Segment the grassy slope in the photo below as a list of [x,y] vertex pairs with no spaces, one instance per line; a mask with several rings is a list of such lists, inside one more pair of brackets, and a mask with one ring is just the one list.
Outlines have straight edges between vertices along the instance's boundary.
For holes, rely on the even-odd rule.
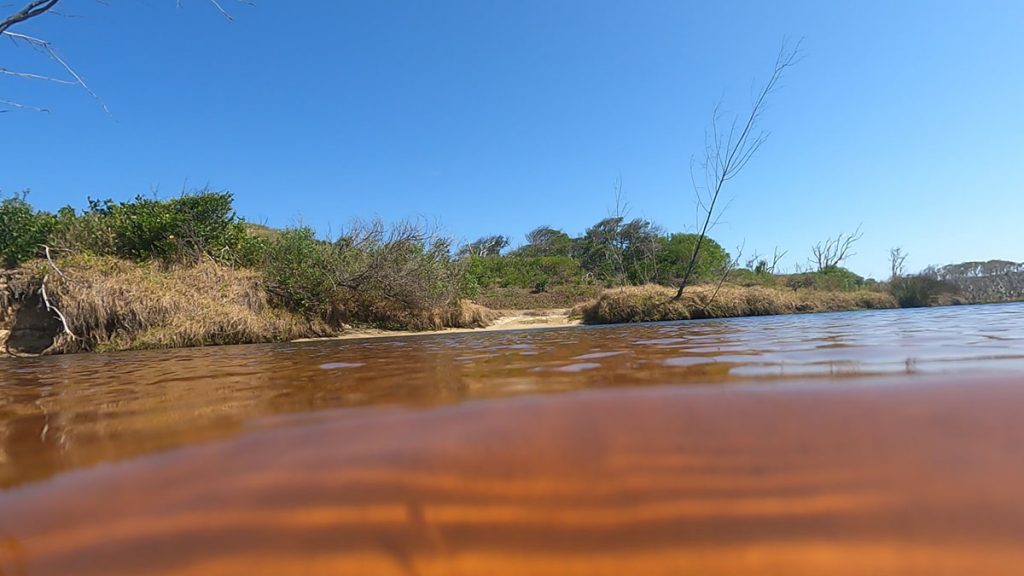
[[[194,266],[166,266],[156,263],[136,263],[115,258],[74,256],[59,261],[62,276],[44,261],[33,261],[20,270],[18,291],[23,294],[39,294],[44,276],[49,302],[64,314],[73,337],[65,333],[58,334],[49,352],[104,351],[136,349],[152,349],[281,341],[336,335],[349,327],[331,326],[319,320],[311,320],[273,304],[259,271],[224,266],[207,260]],[[492,311],[462,300],[452,308],[431,312],[427,327],[483,327],[494,319]],[[13,318],[7,318],[6,325],[13,325]],[[5,290],[9,297],[13,290]]]

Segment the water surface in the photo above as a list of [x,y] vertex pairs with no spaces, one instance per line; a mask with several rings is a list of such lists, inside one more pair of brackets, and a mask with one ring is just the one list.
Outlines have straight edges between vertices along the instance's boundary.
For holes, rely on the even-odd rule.
[[195,573],[524,574],[714,573],[859,574],[1009,574],[1024,563],[1024,426],[1024,305],[996,305],[436,336],[56,357],[0,362],[0,574]]

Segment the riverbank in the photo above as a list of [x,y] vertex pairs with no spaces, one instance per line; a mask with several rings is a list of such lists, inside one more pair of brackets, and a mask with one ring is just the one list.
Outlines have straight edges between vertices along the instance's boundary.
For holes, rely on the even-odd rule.
[[435,330],[394,330],[371,325],[341,324],[333,327],[274,306],[258,274],[205,262],[194,267],[165,269],[121,261],[105,260],[84,266],[71,260],[58,275],[55,268],[24,269],[0,275],[0,345],[10,356],[83,352],[181,348],[198,346],[333,339],[353,339],[564,327],[586,324],[601,324],[890,308],[898,307],[891,295],[873,291],[840,292],[728,286],[696,286],[687,289],[683,298],[675,301],[673,289],[657,286],[625,287],[604,290],[598,297],[572,307],[494,310],[463,300],[434,316]]
[[205,261],[191,266],[163,266],[156,263],[139,263],[113,258],[68,258],[54,262],[36,261],[15,270],[0,271],[0,349],[10,355],[58,354],[91,351],[98,352],[274,342],[323,337],[366,337],[396,324],[396,317],[413,334],[432,329],[489,327],[499,314],[466,300],[454,300],[439,308],[419,309],[390,301],[357,302],[372,317],[382,319],[380,323],[355,323],[342,316],[332,321],[288,309],[276,302],[272,287],[258,271]]
[[577,307],[576,311],[587,324],[602,324],[775,315],[805,313],[897,308],[899,304],[891,293],[874,290],[829,291],[764,287],[765,286],[701,285],[687,288],[680,298],[676,298],[676,290],[664,286],[647,285],[615,288],[604,291],[597,299]]
[[113,259],[63,260],[58,267],[43,263],[0,274],[0,346],[10,355],[60,354],[87,351],[113,351],[328,339],[349,339],[564,327],[580,325],[853,310],[898,307],[888,293],[873,291],[841,292],[750,287],[704,285],[688,288],[682,299],[673,300],[673,289],[657,286],[626,287],[607,289],[595,298],[572,307],[493,310],[463,299],[417,324],[434,328],[397,330],[369,324],[339,324],[335,326],[274,306],[266,286],[255,272],[206,262],[190,267],[163,267]]
[[389,330],[366,327],[352,327],[337,335],[324,337],[300,338],[294,341],[345,340],[357,339],[469,333],[482,333],[498,331],[537,329],[538,328],[562,328],[583,325],[582,319],[569,308],[551,309],[504,310],[492,311],[493,318],[488,325],[476,327],[447,328],[436,330],[417,331],[405,330]]

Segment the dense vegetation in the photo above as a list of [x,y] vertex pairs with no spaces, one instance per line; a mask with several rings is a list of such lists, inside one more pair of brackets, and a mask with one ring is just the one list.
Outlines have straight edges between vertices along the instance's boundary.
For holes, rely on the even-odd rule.
[[[694,234],[664,233],[655,224],[643,219],[626,220],[621,217],[610,217],[600,221],[577,237],[571,237],[563,231],[544,226],[535,229],[526,236],[527,242],[516,249],[501,253],[511,242],[501,235],[483,238],[463,247],[462,254],[470,259],[464,286],[465,293],[472,296],[493,287],[530,289],[538,293],[559,285],[599,285],[603,286],[638,285],[653,283],[669,284],[682,276],[686,264],[696,245],[698,236]],[[705,239],[696,268],[696,278],[708,280],[724,273],[731,264],[731,257],[716,241]]]
[[[202,260],[261,271],[274,301],[284,307],[332,324],[359,321],[394,327],[425,324],[411,319],[448,306],[462,297],[478,298],[501,289],[517,289],[538,294],[556,291],[566,295],[593,295],[586,287],[655,283],[670,284],[681,272],[698,239],[693,234],[665,234],[653,223],[641,219],[605,218],[576,237],[546,226],[531,231],[524,245],[508,251],[509,239],[499,236],[484,238],[455,250],[449,239],[416,225],[400,224],[389,229],[378,222],[356,223],[346,233],[330,241],[318,238],[310,227],[298,227],[277,231],[247,224],[233,212],[231,193],[203,191],[166,200],[144,197],[125,202],[90,200],[83,211],[68,206],[54,213],[35,210],[22,193],[0,202],[0,257],[8,268],[48,255],[53,258],[68,254],[114,257],[136,262],[154,262],[166,266],[190,266]],[[697,267],[697,278],[711,279],[723,273],[731,263],[730,255],[711,239],[705,241]]]
[[[49,281],[51,299],[76,315],[63,321],[70,340],[78,333],[126,347],[257,341],[332,333],[348,324],[417,329],[485,324],[488,313],[463,301],[466,297],[494,308],[572,307],[590,300],[591,321],[774,313],[889,306],[923,306],[964,301],[963,295],[985,302],[984,294],[1020,294],[1022,266],[1003,262],[971,263],[927,270],[913,277],[895,273],[888,283],[865,279],[833,262],[812,271],[776,275],[774,263],[752,258],[743,269],[716,241],[704,238],[687,298],[674,298],[660,286],[678,285],[698,242],[698,235],[666,232],[647,219],[603,218],[576,237],[546,225],[533,229],[519,247],[505,236],[488,236],[460,247],[425,226],[403,223],[388,227],[378,221],[357,222],[337,238],[325,239],[303,226],[277,230],[247,223],[235,213],[230,192],[201,191],[168,199],[141,197],[125,202],[90,200],[82,211],[68,206],[53,213],[34,209],[24,193],[0,199],[0,266],[30,270],[37,293]],[[623,285],[645,288],[611,293],[602,290]],[[211,321],[200,322],[189,306]]]

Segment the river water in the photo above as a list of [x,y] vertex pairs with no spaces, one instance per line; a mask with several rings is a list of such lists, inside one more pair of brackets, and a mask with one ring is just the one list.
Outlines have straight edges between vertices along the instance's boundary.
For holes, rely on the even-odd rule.
[[0,361],[0,575],[75,574],[1024,574],[1024,304],[1009,304],[629,325],[84,355]]

